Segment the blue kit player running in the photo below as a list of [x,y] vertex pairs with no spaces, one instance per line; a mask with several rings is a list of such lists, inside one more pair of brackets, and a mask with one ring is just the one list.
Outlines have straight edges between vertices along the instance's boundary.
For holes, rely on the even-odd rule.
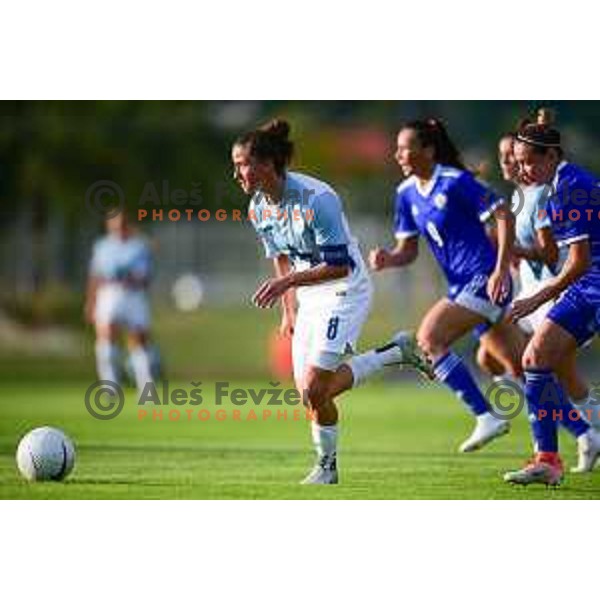
[[[509,432],[509,423],[494,416],[490,411],[486,400],[460,357],[450,350],[451,345],[468,332],[478,329],[482,338],[498,357],[502,357],[507,370],[520,361],[515,325],[500,322],[511,299],[509,261],[514,232],[514,219],[507,205],[479,183],[463,166],[459,154],[442,124],[434,119],[407,123],[398,133],[396,159],[407,179],[398,186],[395,203],[395,233],[397,244],[393,250],[376,249],[371,252],[370,263],[375,270],[408,265],[417,258],[419,237],[424,237],[448,282],[448,295],[433,306],[424,317],[417,335],[419,345],[432,361],[437,379],[445,384],[461,399],[476,418],[475,430],[460,448],[461,453],[479,449],[495,438]],[[498,216],[498,248],[497,252],[486,234],[484,222],[494,215]]]
[[[516,321],[526,317],[551,300],[559,298],[532,337],[523,356],[523,367],[525,371],[525,393],[531,416],[531,423],[537,451],[533,459],[523,469],[505,474],[505,481],[518,484],[541,483],[552,486],[561,483],[563,468],[558,451],[557,425],[561,421],[571,417],[573,410],[556,378],[560,363],[573,359],[578,347],[583,345],[597,332],[600,325],[600,215],[598,209],[600,202],[600,189],[597,178],[578,166],[564,161],[560,133],[550,126],[543,124],[528,124],[517,133],[514,152],[522,177],[531,182],[552,185],[552,192],[547,209],[552,221],[553,233],[559,247],[568,247],[568,254],[559,274],[546,281],[544,287],[531,296],[514,302],[509,317]],[[578,470],[587,471],[592,469],[600,453],[597,435],[587,434],[591,427],[581,419],[580,463]]]
[[[512,210],[516,218],[516,240],[512,255],[518,259],[518,277],[520,290],[516,300],[532,296],[542,289],[560,270],[568,253],[568,247],[558,248],[552,232],[552,222],[546,205],[551,194],[551,185],[531,184],[519,177],[518,168],[514,155],[515,133],[504,135],[499,144],[499,156],[501,169],[505,180],[516,184],[512,199]],[[598,424],[598,407],[590,396],[590,388],[577,369],[575,353],[564,357],[557,367],[556,374],[573,404],[580,410],[570,418],[571,410],[560,424],[577,439],[579,462],[572,472],[586,472],[591,466],[587,458],[589,446],[599,442],[600,433],[581,425],[581,416],[596,428]],[[523,332],[522,355],[531,336],[541,325],[555,302],[550,301],[537,308],[534,312],[518,321],[518,325]],[[477,355],[480,366],[487,372],[493,375],[496,382],[508,377],[482,342]],[[549,123],[550,115],[548,109],[541,109],[537,115],[538,123]],[[521,126],[532,121],[523,121]]]
[[312,435],[317,454],[317,464],[303,482],[307,484],[334,484],[338,482],[337,455],[338,411],[333,399],[346,390],[357,385],[372,373],[387,365],[404,363],[420,367],[420,358],[409,336],[400,334],[386,347],[346,359],[353,352],[361,330],[370,310],[372,290],[370,278],[357,244],[350,231],[337,193],[326,183],[306,175],[287,170],[293,151],[288,122],[275,120],[240,137],[233,145],[232,154],[236,180],[245,193],[252,196],[248,214],[264,247],[267,257],[274,260],[275,276],[262,284],[252,299],[260,308],[270,308],[280,299],[282,307],[281,333],[291,336],[295,385],[313,412]]

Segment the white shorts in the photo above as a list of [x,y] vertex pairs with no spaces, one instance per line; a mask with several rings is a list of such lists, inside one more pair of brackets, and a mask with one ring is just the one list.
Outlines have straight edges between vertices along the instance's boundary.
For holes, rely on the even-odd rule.
[[332,371],[336,370],[343,361],[346,355],[354,353],[356,343],[371,308],[371,292],[347,297],[335,303],[311,304],[299,304],[292,345],[294,376],[297,386],[302,388],[306,367],[313,366]]
[[104,285],[98,289],[96,298],[95,315],[95,322],[99,325],[120,325],[128,329],[144,331],[148,330],[150,325],[150,313],[147,293],[140,290],[132,290],[116,285]]
[[[538,329],[546,317],[548,313],[554,304],[554,301],[551,300],[538,308],[537,310],[518,321],[518,325],[526,334],[531,334]],[[544,286],[545,281],[538,282],[532,283],[521,289],[521,290],[515,299],[520,299],[530,297],[539,291]]]

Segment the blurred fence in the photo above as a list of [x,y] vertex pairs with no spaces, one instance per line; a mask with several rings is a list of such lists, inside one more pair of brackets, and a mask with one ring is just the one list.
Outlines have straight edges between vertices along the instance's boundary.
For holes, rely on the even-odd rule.
[[[205,222],[154,222],[142,227],[143,233],[149,237],[155,252],[155,276],[152,288],[153,301],[160,305],[171,305],[174,285],[181,276],[196,275],[203,284],[203,301],[206,305],[233,306],[247,303],[259,280],[271,272],[270,261],[265,259],[250,223],[218,222],[214,220]],[[0,276],[3,297],[17,296],[25,297],[38,290],[50,287],[78,295],[83,294],[93,242],[101,233],[95,221],[81,222],[74,228],[67,228],[62,213],[50,214],[42,231],[34,231],[30,214],[25,209],[14,222],[0,237]],[[443,291],[444,285],[429,256],[421,257],[418,267],[374,276],[377,293],[382,295],[386,304],[401,305],[404,311],[417,307],[429,298]],[[389,225],[381,219],[367,216],[350,215],[351,227],[365,257],[369,249],[377,245],[389,245],[393,243]]]

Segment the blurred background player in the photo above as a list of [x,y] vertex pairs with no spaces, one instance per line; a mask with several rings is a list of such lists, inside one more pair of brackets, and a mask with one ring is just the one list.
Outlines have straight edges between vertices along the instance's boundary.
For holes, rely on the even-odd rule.
[[[517,133],[514,148],[520,176],[528,182],[553,186],[548,205],[554,235],[559,247],[568,247],[568,254],[559,273],[546,281],[542,288],[530,296],[515,301],[508,317],[516,321],[526,317],[551,300],[558,299],[534,333],[523,355],[523,367],[525,371],[525,392],[531,416],[531,424],[536,446],[536,455],[524,468],[505,475],[505,481],[518,484],[541,483],[554,486],[562,480],[563,466],[558,451],[557,424],[568,416],[572,408],[556,378],[562,364],[573,360],[577,349],[588,342],[598,330],[600,311],[600,225],[597,207],[600,195],[597,178],[580,167],[564,160],[560,133],[554,128],[542,122],[523,126]],[[580,455],[578,470],[587,471],[592,469],[600,453],[600,436],[585,421],[580,420],[582,434],[577,438]]]
[[293,370],[296,386],[313,412],[312,435],[317,454],[317,464],[302,483],[308,484],[334,484],[338,482],[337,458],[338,412],[334,398],[384,366],[404,362],[420,367],[420,359],[409,336],[401,334],[386,347],[354,357],[346,362],[345,357],[353,351],[371,306],[372,285],[358,246],[349,229],[339,196],[328,184],[303,174],[286,170],[292,158],[293,144],[289,138],[289,124],[282,120],[275,120],[242,136],[233,144],[232,157],[236,179],[245,193],[252,196],[248,216],[263,243],[267,257],[273,259],[276,276],[262,283],[252,299],[260,308],[271,308],[280,298],[282,305],[281,333],[292,337]]
[[118,344],[121,333],[126,330],[130,361],[138,391],[142,391],[146,383],[153,381],[149,342],[150,314],[148,295],[152,263],[151,251],[147,241],[132,228],[124,211],[106,219],[106,235],[95,243],[90,266],[85,309],[87,321],[95,326],[96,340],[95,346],[97,374],[99,379],[119,383],[121,371]]
[[[512,293],[509,269],[509,262],[514,233],[514,219],[507,205],[478,182],[465,168],[458,152],[441,123],[435,119],[411,121],[401,128],[397,138],[396,159],[406,179],[397,189],[395,205],[395,225],[396,247],[392,250],[377,248],[370,253],[370,263],[374,270],[406,266],[417,259],[419,236],[424,236],[449,285],[448,296],[433,306],[422,320],[417,336],[419,345],[432,361],[437,379],[446,384],[467,406],[477,419],[472,435],[460,446],[460,452],[472,452],[509,431],[509,423],[499,419],[490,412],[486,400],[460,357],[450,350],[451,345],[468,332],[480,328],[483,341],[503,360],[503,368],[509,371],[519,364],[519,343],[514,326],[501,322]],[[498,217],[498,248],[496,252],[485,232],[484,222],[492,216]]]

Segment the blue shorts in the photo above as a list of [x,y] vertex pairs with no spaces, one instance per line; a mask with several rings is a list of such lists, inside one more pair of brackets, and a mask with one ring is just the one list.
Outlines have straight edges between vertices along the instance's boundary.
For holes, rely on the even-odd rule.
[[487,293],[487,285],[489,276],[481,274],[473,277],[470,281],[463,285],[457,285],[450,287],[447,296],[449,300],[482,316],[486,319],[486,322],[475,327],[472,334],[478,339],[487,332],[490,328],[501,320],[512,300],[513,294],[512,280],[509,292],[499,305],[492,302]]
[[600,329],[600,300],[597,296],[583,291],[579,285],[576,283],[569,287],[547,314],[547,318],[564,329],[576,339],[578,346],[586,345]]

